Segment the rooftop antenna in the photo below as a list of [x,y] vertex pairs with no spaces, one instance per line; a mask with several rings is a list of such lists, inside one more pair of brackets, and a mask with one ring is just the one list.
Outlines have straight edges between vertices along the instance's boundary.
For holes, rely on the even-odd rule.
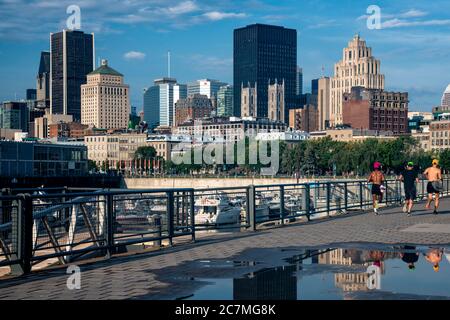
[[168,58],[167,56],[168,60],[168,78],[172,77],[171,76],[171,67],[170,63],[171,65],[171,60],[170,51],[168,51]]
[[322,78],[324,78],[324,73],[325,69],[324,65],[322,65],[321,70],[322,74]]

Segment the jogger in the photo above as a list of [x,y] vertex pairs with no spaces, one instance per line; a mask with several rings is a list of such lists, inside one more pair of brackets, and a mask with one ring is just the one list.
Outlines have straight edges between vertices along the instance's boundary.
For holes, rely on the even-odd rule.
[[414,162],[408,162],[406,167],[400,176],[400,180],[404,182],[405,199],[405,203],[404,212],[407,212],[407,216],[410,216],[414,203],[417,193],[416,185],[419,181],[417,172],[414,168]]
[[382,192],[381,187],[385,180],[383,173],[381,171],[381,163],[377,162],[375,162],[373,168],[374,166],[374,172],[373,170],[369,177],[367,182],[372,183],[372,191],[373,207],[374,211],[378,216],[378,205],[382,200],[383,193]]

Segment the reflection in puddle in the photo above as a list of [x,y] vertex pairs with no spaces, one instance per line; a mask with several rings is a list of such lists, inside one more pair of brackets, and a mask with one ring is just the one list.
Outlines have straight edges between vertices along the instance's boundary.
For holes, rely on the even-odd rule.
[[[342,248],[319,250],[305,250],[302,254],[294,256],[286,260],[287,265],[273,268],[266,268],[249,273],[242,277],[231,279],[197,279],[209,282],[197,291],[188,299],[200,299],[211,300],[215,299],[234,300],[264,300],[357,299],[450,299],[450,248],[436,248],[403,246],[401,247],[387,247],[380,250],[371,250]],[[236,266],[236,262],[228,265]]]

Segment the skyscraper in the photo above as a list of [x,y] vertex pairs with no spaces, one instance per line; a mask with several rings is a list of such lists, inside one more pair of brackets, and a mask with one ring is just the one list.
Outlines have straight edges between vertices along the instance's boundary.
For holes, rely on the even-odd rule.
[[303,94],[303,69],[298,66],[297,65],[296,78],[296,95],[298,96],[302,94]]
[[36,98],[38,107],[43,108],[50,107],[50,52],[41,52],[40,61],[38,72],[36,79]]
[[342,106],[344,93],[350,93],[352,87],[359,86],[370,89],[384,89],[385,80],[384,76],[380,72],[380,61],[372,56],[372,49],[366,46],[366,41],[362,39],[357,35],[348,43],[348,47],[343,49],[343,59],[334,65],[334,76],[331,80],[331,101],[330,126],[335,126],[343,123]]
[[12,129],[21,130],[27,133],[29,124],[29,108],[26,102],[13,102],[7,101],[0,105],[0,128],[7,129]]
[[187,98],[187,85],[177,84],[176,79],[170,78],[162,78],[154,81],[154,85],[144,91],[144,119],[148,124],[151,129],[157,126],[173,126],[175,122],[175,105],[179,99]]
[[318,105],[318,130],[324,130],[329,127],[330,117],[330,77],[323,77],[318,80],[317,107]]
[[450,108],[450,84],[449,84],[443,94],[441,101],[441,105],[444,110],[449,110]]
[[288,109],[295,105],[295,100],[297,83],[296,79],[297,63],[297,31],[293,29],[288,29],[283,27],[259,24],[255,24],[234,30],[234,114],[238,117],[241,113],[241,88],[249,83],[257,84],[257,115],[260,117],[268,117],[268,86],[269,80],[285,81],[285,99],[286,103],[285,114],[286,122],[288,118]]
[[52,114],[61,114],[72,115],[75,121],[81,120],[81,85],[86,83],[86,77],[88,73],[92,72],[95,64],[94,41],[94,34],[86,34],[81,31],[63,30],[62,32],[56,33],[50,35],[50,46],[51,50],[50,57],[51,64],[50,72],[51,76],[50,85],[50,89],[51,101],[50,106]]
[[216,115],[219,116],[224,116],[226,117],[233,116],[233,109],[234,111],[233,102],[233,86],[227,85],[220,87],[220,88],[217,94],[217,110]]
[[124,83],[122,74],[108,66],[108,60],[102,60],[101,66],[87,75],[87,84],[81,85],[81,124],[92,125],[98,128],[109,129],[124,129],[128,127],[128,123],[130,110],[129,86]]
[[190,96],[196,94],[206,95],[210,100],[213,97],[217,97],[217,94],[220,88],[221,87],[227,85],[226,83],[217,80],[205,79],[201,79],[203,80],[199,80],[189,83],[187,86],[187,95]]

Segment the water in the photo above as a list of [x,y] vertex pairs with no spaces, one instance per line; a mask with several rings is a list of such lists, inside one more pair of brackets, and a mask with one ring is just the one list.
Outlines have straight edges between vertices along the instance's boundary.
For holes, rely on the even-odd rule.
[[312,250],[305,250],[303,254],[298,255],[286,260],[286,265],[268,268],[263,268],[236,278],[196,278],[207,283],[194,292],[188,299],[197,300],[317,300],[368,299],[450,299],[450,247],[445,248],[413,247],[403,246],[401,247],[386,247],[379,249],[339,248]]

